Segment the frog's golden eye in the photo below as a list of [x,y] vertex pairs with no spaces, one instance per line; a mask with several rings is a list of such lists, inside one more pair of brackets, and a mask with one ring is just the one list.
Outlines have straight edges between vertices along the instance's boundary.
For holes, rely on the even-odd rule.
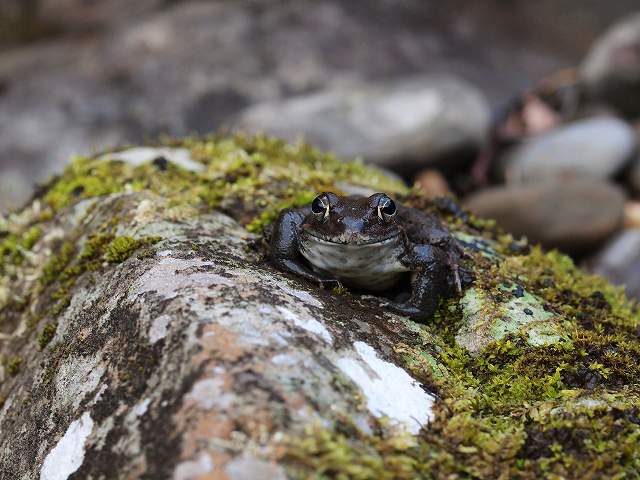
[[329,210],[330,206],[327,198],[323,193],[314,199],[311,205],[312,212],[317,218],[322,219],[326,219],[329,214]]
[[396,215],[397,209],[395,203],[390,198],[385,196],[380,201],[378,208],[378,215],[381,220],[389,220]]

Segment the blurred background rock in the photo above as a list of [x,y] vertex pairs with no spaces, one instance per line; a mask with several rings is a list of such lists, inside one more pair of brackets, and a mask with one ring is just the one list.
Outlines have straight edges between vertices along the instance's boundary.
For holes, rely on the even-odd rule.
[[265,131],[293,140],[302,137],[345,158],[362,157],[406,178],[433,196],[454,192],[473,211],[496,219],[507,230],[566,252],[627,288],[630,294],[640,298],[640,219],[636,200],[640,195],[640,163],[637,152],[640,106],[640,15],[633,13],[640,7],[634,0],[543,0],[536,2],[521,0],[366,0],[269,0],[1,0],[0,5],[0,210],[8,211],[26,201],[36,185],[61,169],[70,157],[117,144],[138,143],[164,133],[174,135],[205,134],[222,128]]

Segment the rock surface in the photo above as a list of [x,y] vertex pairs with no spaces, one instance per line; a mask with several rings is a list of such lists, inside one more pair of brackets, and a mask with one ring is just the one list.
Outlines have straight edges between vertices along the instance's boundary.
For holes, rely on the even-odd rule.
[[624,286],[627,295],[631,298],[640,299],[640,229],[636,228],[623,231],[608,242],[602,250],[589,264],[592,271],[606,278],[614,284]]
[[[151,233],[165,237],[144,259],[134,257],[100,275],[100,282],[84,283],[57,322],[55,366],[39,367],[40,354],[32,342],[30,355],[24,355],[21,369],[35,373],[34,379],[16,384],[4,406],[2,420],[5,442],[15,440],[6,435],[19,421],[17,415],[34,414],[32,408],[18,407],[48,390],[54,402],[48,418],[39,417],[43,427],[24,433],[19,448],[1,459],[11,477],[65,478],[69,475],[122,477],[146,474],[164,477],[192,478],[196,475],[225,475],[229,478],[257,477],[262,470],[271,472],[265,478],[284,478],[283,470],[267,458],[275,456],[278,437],[310,423],[333,424],[336,415],[347,415],[362,426],[383,415],[398,427],[414,434],[432,418],[433,396],[393,362],[392,347],[402,336],[375,335],[375,342],[366,334],[377,323],[402,331],[403,320],[381,312],[378,320],[357,314],[358,302],[337,312],[330,292],[312,292],[259,264],[256,256],[245,252],[247,231],[223,214],[211,214],[175,224],[162,221],[156,209],[163,199],[143,194],[123,194],[101,202],[87,201],[76,206],[78,213],[94,205],[95,210],[83,223],[88,232],[105,220],[115,207],[124,212],[146,211],[119,234],[141,236]],[[361,389],[364,409],[358,412],[335,383],[343,375],[343,388]],[[221,445],[202,448],[213,439]],[[72,350],[66,342],[78,342]]]
[[636,117],[640,112],[640,50],[640,14],[636,14],[627,18],[610,28],[593,46],[581,67],[581,74],[592,95],[611,104],[626,114]]
[[415,178],[414,183],[426,197],[431,198],[446,196],[451,194],[447,180],[445,176],[437,170],[429,169],[425,169],[417,174]]
[[488,104],[480,92],[462,80],[449,76],[427,76],[377,87],[365,84],[350,85],[343,88],[279,102],[255,106],[244,113],[238,123],[238,128],[251,132],[266,132],[292,141],[301,136],[322,148],[335,152],[338,156],[346,158],[362,157],[370,162],[402,171],[414,172],[439,160],[451,160],[454,154],[477,150],[483,145],[489,125],[490,115]]
[[636,157],[628,172],[628,177],[629,185],[634,193],[640,193],[640,157]]
[[611,178],[621,171],[636,153],[637,140],[635,130],[625,122],[614,117],[603,117],[577,121],[526,141],[505,154],[504,160],[507,183],[513,184],[570,180],[578,178],[591,178],[601,180]]
[[[577,269],[567,257],[531,248],[475,219],[467,223],[361,165],[342,163],[305,145],[287,145],[269,138],[234,138],[172,140],[154,150],[135,148],[114,153],[108,158],[78,158],[61,177],[50,182],[28,206],[0,222],[0,477],[29,479],[108,478],[240,479],[329,478],[367,478],[392,479],[476,477],[612,476],[632,474],[640,465],[637,379],[640,375],[637,311],[610,285]],[[274,270],[264,259],[256,229],[265,228],[282,207],[309,202],[308,190],[338,189],[337,183],[387,191],[403,202],[442,216],[470,254],[464,265],[475,279],[462,295],[444,299],[432,321],[421,326],[380,307],[385,299],[342,290],[330,291]]]
[[624,220],[625,196],[622,190],[613,184],[586,180],[557,183],[542,183],[527,185],[496,187],[482,191],[470,197],[466,204],[470,210],[479,215],[495,219],[500,226],[515,235],[523,235],[533,242],[538,242],[547,247],[558,248],[565,252],[584,253],[597,247],[622,227]]

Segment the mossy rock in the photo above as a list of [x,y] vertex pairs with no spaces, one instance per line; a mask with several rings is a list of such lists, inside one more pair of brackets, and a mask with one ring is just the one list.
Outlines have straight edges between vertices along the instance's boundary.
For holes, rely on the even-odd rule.
[[[76,158],[62,174],[41,188],[26,208],[0,218],[0,411],[0,472],[8,478],[33,478],[50,473],[56,460],[81,477],[169,477],[219,473],[231,478],[373,478],[637,478],[640,471],[640,318],[637,305],[625,298],[622,290],[577,268],[567,256],[531,246],[497,229],[492,221],[457,214],[361,163],[342,162],[307,145],[291,145],[269,137],[237,137],[167,139],[143,149],[120,149],[97,156]],[[474,279],[461,296],[443,299],[433,320],[421,325],[383,310],[375,297],[326,290],[271,269],[262,255],[260,234],[283,208],[306,203],[319,191],[385,191],[404,203],[439,214],[470,254],[464,265]],[[81,453],[65,464],[61,456],[71,444]]]

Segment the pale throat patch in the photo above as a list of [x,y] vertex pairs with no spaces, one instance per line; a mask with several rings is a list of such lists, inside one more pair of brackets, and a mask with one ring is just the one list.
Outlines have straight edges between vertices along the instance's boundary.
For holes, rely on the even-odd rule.
[[329,242],[303,232],[300,238],[300,251],[313,267],[331,273],[346,285],[371,290],[383,290],[392,286],[396,283],[403,272],[410,270],[399,262],[399,258],[404,252],[404,247],[400,235],[391,238],[380,242],[368,244],[344,244]]

